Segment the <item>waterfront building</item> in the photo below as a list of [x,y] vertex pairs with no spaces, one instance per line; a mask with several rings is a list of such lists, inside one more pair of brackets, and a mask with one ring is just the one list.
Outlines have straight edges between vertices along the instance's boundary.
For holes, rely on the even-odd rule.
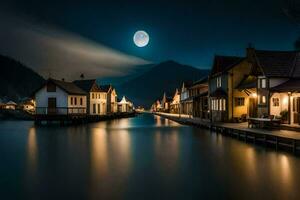
[[238,85],[245,75],[249,74],[249,69],[245,68],[243,64],[239,65],[240,63],[244,61],[244,58],[231,56],[215,56],[213,66],[209,78],[209,94],[211,121],[230,121],[233,119],[235,106],[234,105],[234,88]]
[[83,90],[87,93],[87,114],[92,115],[106,115],[107,111],[107,92],[101,89],[97,84],[95,79],[91,79],[93,80],[77,80],[73,82],[74,84]]
[[170,113],[177,114],[179,114],[180,100],[180,94],[178,90],[177,88],[171,102],[170,103]]
[[133,111],[133,105],[132,101],[131,101],[125,96],[123,96],[121,100],[121,101],[118,102],[118,111],[124,113],[134,112]]
[[41,115],[69,115],[86,114],[87,102],[87,93],[73,83],[59,80],[51,79],[51,78],[46,81],[44,85],[34,92],[36,107],[36,114]]
[[4,104],[3,108],[9,110],[15,110],[17,106],[17,105],[18,104],[13,101],[8,101],[8,102]]
[[170,110],[170,103],[172,102],[172,98],[168,96],[167,96],[166,92],[164,92],[163,97],[161,101],[161,105],[163,113],[164,112],[169,112]]
[[186,81],[182,83],[182,85],[180,95],[180,114],[183,114],[192,115],[193,111],[193,107],[192,98],[190,98],[189,89],[189,88],[192,84],[192,82],[190,81]]
[[197,81],[192,84],[189,88],[190,98],[192,99],[193,105],[192,104],[193,112],[193,117],[195,117],[203,119],[209,119],[209,110],[208,91],[208,80],[207,78],[203,78],[203,79]]
[[117,113],[118,111],[118,102],[116,89],[111,85],[100,85],[100,89],[101,91],[106,93],[107,95],[107,113],[110,114]]

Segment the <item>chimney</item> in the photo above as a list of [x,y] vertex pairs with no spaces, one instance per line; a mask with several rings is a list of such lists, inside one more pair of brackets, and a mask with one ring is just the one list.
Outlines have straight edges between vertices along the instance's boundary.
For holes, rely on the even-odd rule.
[[250,62],[254,60],[255,53],[255,49],[252,44],[253,43],[249,43],[247,48],[246,49],[246,55],[249,62]]

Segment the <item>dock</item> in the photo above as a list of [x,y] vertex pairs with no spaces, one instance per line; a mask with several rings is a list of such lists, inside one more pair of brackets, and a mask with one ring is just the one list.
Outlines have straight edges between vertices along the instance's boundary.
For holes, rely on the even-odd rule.
[[263,145],[267,147],[274,148],[277,150],[286,150],[298,154],[300,153],[300,132],[291,130],[281,130],[277,129],[273,130],[253,128],[248,128],[248,122],[238,123],[213,123],[208,120],[204,120],[199,118],[194,118],[188,115],[184,115],[164,113],[154,113],[154,114],[177,122],[182,124],[189,125],[209,129],[216,132],[217,134],[221,134],[232,137],[245,142],[251,142],[255,144]]

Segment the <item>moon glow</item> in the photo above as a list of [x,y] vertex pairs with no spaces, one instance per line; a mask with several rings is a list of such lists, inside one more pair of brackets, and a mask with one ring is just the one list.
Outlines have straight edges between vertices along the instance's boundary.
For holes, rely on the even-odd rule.
[[133,40],[136,46],[140,47],[144,47],[148,45],[149,41],[149,35],[144,31],[140,31],[142,30],[138,31],[134,34]]

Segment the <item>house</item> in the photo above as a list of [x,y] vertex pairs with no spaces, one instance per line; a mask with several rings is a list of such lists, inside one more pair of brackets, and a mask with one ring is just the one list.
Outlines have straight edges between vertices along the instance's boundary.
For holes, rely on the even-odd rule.
[[180,100],[180,94],[178,90],[177,88],[170,104],[170,113],[179,114]]
[[106,93],[107,95],[107,113],[110,114],[117,113],[118,111],[118,102],[116,90],[112,85],[100,85],[100,90]]
[[77,80],[73,82],[73,83],[87,93],[87,114],[92,115],[106,115],[107,111],[107,95],[106,91],[102,90],[97,84],[95,79],[91,79],[93,80]]
[[209,91],[210,117],[212,121],[232,121],[234,114],[234,91],[244,77],[249,74],[250,68],[245,62],[245,58],[232,56],[215,56],[212,69],[208,79],[209,87]]
[[170,108],[170,104],[172,100],[172,98],[166,95],[166,94],[164,91],[163,97],[161,101],[162,111],[165,112],[169,112]]
[[36,114],[39,115],[79,115],[86,114],[87,102],[87,93],[73,83],[59,80],[52,79],[48,79],[44,85],[34,92],[36,107]]
[[27,99],[25,100],[21,103],[20,104],[21,108],[25,111],[30,113],[34,113],[35,111],[35,101],[32,99]]
[[203,119],[209,119],[209,110],[208,91],[208,80],[207,78],[203,78],[193,83],[189,88],[189,94],[192,101],[193,112],[192,113],[193,117],[195,117]]
[[247,58],[251,64],[252,68],[251,69],[250,75],[256,77],[256,92],[255,97],[257,100],[256,112],[257,116],[268,115],[282,117],[284,122],[291,124],[299,124],[299,117],[300,107],[299,96],[300,63],[300,52],[296,51],[273,51],[259,50],[252,48],[247,48]]
[[12,101],[8,101],[8,102],[4,104],[3,108],[9,110],[15,110],[17,106],[17,104],[16,103]]
[[121,101],[118,102],[118,111],[122,113],[126,113],[133,112],[133,103],[125,96],[123,96],[121,100]]
[[178,113],[183,114],[192,115],[192,109],[193,111],[192,102],[192,98],[190,96],[189,92],[189,88],[192,84],[192,82],[190,81],[186,81],[182,83],[182,85],[180,93],[180,112]]
[[158,112],[162,111],[162,106],[159,100],[157,100],[152,104],[151,108],[152,112]]

